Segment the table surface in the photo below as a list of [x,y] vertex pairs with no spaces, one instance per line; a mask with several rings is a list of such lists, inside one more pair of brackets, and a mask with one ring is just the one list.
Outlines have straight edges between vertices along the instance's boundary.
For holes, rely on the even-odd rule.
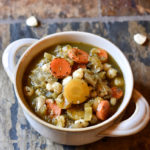
[[[84,31],[96,34],[106,38],[116,44],[127,57],[131,65],[133,71],[135,83],[135,88],[141,92],[150,104],[150,40],[148,40],[144,46],[137,45],[133,39],[133,35],[140,32],[147,35],[148,39],[150,39],[150,16],[148,15],[149,11],[150,2],[133,0],[131,4],[131,0],[116,0],[113,4],[113,0],[107,1],[93,0],[93,2],[89,1],[89,4],[85,3],[88,1],[75,0],[71,2],[68,0],[62,0],[62,2],[57,1],[41,2],[35,8],[35,1],[30,0],[13,2],[13,1],[2,0],[0,3],[0,57],[1,60],[3,52],[9,43],[21,38],[35,38],[39,39],[44,36],[57,32],[66,31]],[[5,72],[1,62],[0,64],[0,141],[0,150],[74,150],[100,150],[98,149],[109,150],[150,150],[150,123],[145,129],[139,133],[128,137],[123,137],[111,138],[107,137],[95,143],[83,146],[76,147],[72,146],[67,146],[56,144],[42,136],[34,130],[26,120],[14,94],[13,86]],[[26,26],[25,21],[25,17],[35,14],[41,22],[40,26],[36,28]],[[133,111],[133,103],[131,102],[127,108],[125,118],[127,118]],[[41,6],[45,6],[43,10]],[[52,7],[51,11],[48,7]],[[120,7],[124,8],[122,11]],[[73,9],[67,9],[71,7]],[[21,4],[22,8],[19,7]],[[3,6],[4,10],[1,9]]]

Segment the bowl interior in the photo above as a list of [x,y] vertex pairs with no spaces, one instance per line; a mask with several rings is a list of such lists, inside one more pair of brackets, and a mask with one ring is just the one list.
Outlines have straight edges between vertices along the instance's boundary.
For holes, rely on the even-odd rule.
[[[99,36],[93,34],[82,32],[60,32],[62,33],[58,33],[50,35],[40,40],[27,49],[20,59],[20,60],[17,66],[16,75],[15,89],[18,99],[19,102],[25,111],[27,112],[33,117],[42,123],[50,127],[52,127],[58,129],[58,127],[54,127],[54,126],[47,123],[39,118],[32,112],[27,103],[23,95],[22,85],[22,81],[23,75],[28,65],[33,58],[40,52],[46,48],[51,46],[55,44],[59,44],[65,42],[81,42],[93,45],[94,46],[102,48],[106,50],[116,61],[122,71],[125,82],[125,92],[123,100],[121,104],[116,113],[105,121],[97,125],[81,129],[79,130],[84,130],[88,128],[90,129],[91,128],[103,125],[113,120],[118,117],[121,112],[123,112],[130,100],[132,94],[133,86],[133,77],[132,73],[131,68],[126,58],[119,48],[109,41]],[[70,130],[78,130],[76,129],[67,129]]]

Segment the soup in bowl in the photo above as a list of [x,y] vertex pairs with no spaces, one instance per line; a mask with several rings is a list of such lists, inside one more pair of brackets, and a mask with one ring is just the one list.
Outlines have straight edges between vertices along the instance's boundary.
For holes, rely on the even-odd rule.
[[[21,39],[14,42],[9,45],[4,52],[3,57],[3,64],[4,68],[14,85],[15,93],[26,118],[34,129],[47,138],[58,143],[70,145],[81,145],[94,142],[106,136],[125,136],[137,133],[145,127],[149,119],[149,107],[146,101],[137,91],[133,91],[133,76],[130,65],[122,52],[111,42],[99,36],[93,34],[82,32],[63,32],[50,35],[39,40],[35,39]],[[120,120],[127,106],[131,99],[132,93],[133,93],[133,99],[136,105],[136,109],[131,117],[124,121],[120,122]],[[18,52],[22,46],[28,46],[29,48],[25,50],[16,66],[14,61]]]
[[124,92],[124,80],[123,75],[117,63],[107,51],[101,48],[86,44],[82,43],[68,43],[58,44],[48,48],[33,59],[28,66],[23,78],[23,86],[24,94],[29,104],[37,115],[44,120],[54,125],[59,127],[72,128],[80,128],[89,126],[97,124],[107,119],[114,114],[117,110],[123,98]]

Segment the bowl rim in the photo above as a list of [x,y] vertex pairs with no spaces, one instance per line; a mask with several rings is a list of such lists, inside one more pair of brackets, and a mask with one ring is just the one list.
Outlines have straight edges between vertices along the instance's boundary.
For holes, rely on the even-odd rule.
[[[113,43],[107,39],[104,38],[98,35],[92,33],[77,31],[65,31],[63,32],[56,33],[49,35],[48,35],[40,39],[36,42],[27,48],[27,49],[20,58],[17,64],[15,72],[15,83],[14,85],[15,93],[17,97],[17,99],[23,109],[29,115],[39,123],[47,127],[55,130],[71,132],[79,132],[93,130],[97,128],[99,128],[108,124],[108,123],[113,121],[117,119],[121,113],[125,110],[129,103],[132,95],[134,83],[133,74],[131,67],[129,63],[129,62],[126,57],[120,49]],[[66,128],[58,127],[47,122],[43,120],[34,113],[29,109],[27,108],[21,99],[18,92],[17,87],[17,74],[19,67],[20,64],[26,54],[30,52],[30,49],[34,47],[35,45],[40,44],[45,40],[46,40],[55,36],[57,37],[58,36],[63,35],[65,34],[81,34],[85,36],[89,36],[98,37],[102,38],[102,39],[107,41],[115,47],[122,55],[125,59],[126,63],[128,66],[129,71],[131,76],[131,90],[129,94],[129,98],[127,103],[126,104],[120,112],[118,112],[118,110],[110,117],[106,120],[98,124],[83,128]]]

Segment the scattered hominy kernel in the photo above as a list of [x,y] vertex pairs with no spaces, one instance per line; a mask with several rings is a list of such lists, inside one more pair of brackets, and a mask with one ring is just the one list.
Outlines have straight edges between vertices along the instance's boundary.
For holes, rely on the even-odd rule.
[[48,83],[46,85],[46,89],[49,91],[53,91],[53,89],[52,84]]
[[110,99],[110,103],[112,106],[116,105],[117,99],[113,97]]
[[62,85],[58,82],[54,82],[52,85],[52,86],[54,93],[60,94],[62,91]]
[[107,63],[105,63],[104,66],[104,70],[106,71],[110,68],[111,68],[112,65]]
[[26,21],[26,24],[29,26],[34,27],[38,26],[38,21],[35,16],[33,16],[29,17]]
[[25,86],[24,89],[25,95],[28,96],[32,96],[34,92],[33,88],[29,87],[30,86]]
[[115,76],[116,78],[117,72],[117,70],[113,68],[109,68],[106,75],[107,75],[108,78],[113,79]]
[[137,44],[142,45],[146,42],[147,38],[145,35],[138,33],[136,34],[135,34],[133,38],[134,38],[134,40]]
[[82,68],[81,68],[77,69],[77,70],[73,72],[73,78],[74,78],[82,79],[83,78],[84,72]]
[[117,77],[114,79],[114,85],[117,86],[123,86],[124,84],[123,78]]
[[67,77],[63,79],[62,84],[64,86],[70,81],[72,80],[72,76],[67,76]]

